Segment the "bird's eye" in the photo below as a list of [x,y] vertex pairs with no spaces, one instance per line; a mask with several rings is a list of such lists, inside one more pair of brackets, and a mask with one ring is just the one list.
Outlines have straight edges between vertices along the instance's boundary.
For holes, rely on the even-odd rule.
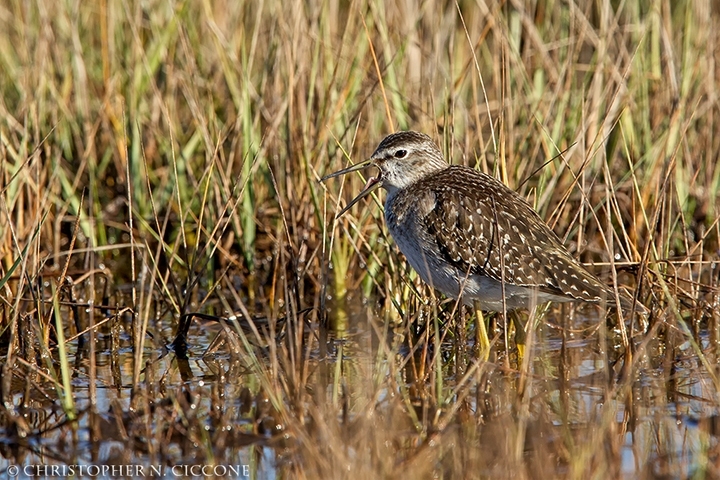
[[394,157],[399,159],[404,158],[407,154],[407,150],[401,149],[399,150],[398,150],[394,153]]

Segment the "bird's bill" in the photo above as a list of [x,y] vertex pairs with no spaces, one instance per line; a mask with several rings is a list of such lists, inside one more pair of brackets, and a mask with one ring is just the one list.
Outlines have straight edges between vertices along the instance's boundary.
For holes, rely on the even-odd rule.
[[370,194],[382,185],[382,183],[380,179],[376,177],[370,177],[360,193],[343,209],[337,214],[336,218],[340,217],[362,199]]
[[367,167],[371,165],[372,159],[369,159],[349,167],[322,177],[320,181],[324,182],[328,179],[340,176],[349,173],[360,170]]
[[[357,203],[381,186],[382,182],[379,177],[371,177],[358,195],[354,199],[350,201],[348,205],[337,214],[336,218],[340,217],[350,209]],[[368,159],[368,160],[358,163],[352,166],[325,176],[320,180],[323,182],[329,179],[366,168],[372,164],[372,159]]]

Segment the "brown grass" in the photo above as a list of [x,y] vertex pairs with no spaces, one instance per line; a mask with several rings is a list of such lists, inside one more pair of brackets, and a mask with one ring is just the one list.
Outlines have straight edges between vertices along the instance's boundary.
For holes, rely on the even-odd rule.
[[[44,463],[250,465],[253,475],[309,478],[420,477],[589,477],[718,475],[715,420],[718,413],[720,175],[717,127],[720,12],[715,2],[512,1],[467,3],[298,2],[70,3],[9,1],[0,7],[0,242],[0,334],[3,458],[0,467]],[[367,156],[386,133],[408,128],[431,134],[455,163],[477,166],[525,195],[577,256],[610,283],[631,287],[653,312],[646,332],[635,322],[609,322],[594,308],[551,307],[536,313],[525,363],[518,362],[511,336],[496,328],[492,355],[486,362],[473,350],[474,320],[452,302],[443,303],[411,271],[383,228],[381,198],[364,202],[337,221],[334,214],[362,187],[360,178],[320,185],[319,177]],[[234,310],[245,316],[201,362],[209,329],[190,324],[185,348],[168,349],[183,313],[228,316]]]

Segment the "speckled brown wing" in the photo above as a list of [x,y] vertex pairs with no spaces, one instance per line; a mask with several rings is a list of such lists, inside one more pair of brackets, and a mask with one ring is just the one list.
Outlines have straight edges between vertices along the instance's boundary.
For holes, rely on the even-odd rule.
[[454,166],[421,181],[435,195],[435,205],[424,218],[424,222],[445,260],[461,271],[485,276],[508,284],[537,288],[543,291],[589,301],[612,301],[608,288],[571,256],[556,236],[522,197],[494,178],[466,167]]

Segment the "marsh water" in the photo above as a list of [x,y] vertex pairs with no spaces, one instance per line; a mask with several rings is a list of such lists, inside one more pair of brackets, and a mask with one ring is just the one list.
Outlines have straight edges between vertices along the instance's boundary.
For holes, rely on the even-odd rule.
[[[573,477],[581,464],[606,461],[617,466],[616,477],[681,478],[705,471],[717,460],[719,419],[713,379],[701,367],[696,348],[712,359],[717,358],[718,342],[705,325],[695,333],[696,346],[677,331],[650,326],[650,334],[632,337],[633,358],[624,354],[621,329],[595,307],[551,307],[538,322],[527,348],[528,368],[523,370],[515,348],[500,328],[495,328],[493,347],[487,361],[475,352],[471,317],[457,312],[411,317],[409,323],[358,297],[342,305],[329,303],[330,319],[342,317],[342,330],[329,331],[325,349],[320,347],[316,313],[299,318],[304,327],[294,361],[280,361],[277,350],[291,335],[275,321],[277,343],[260,341],[267,332],[267,319],[239,323],[194,319],[187,334],[187,349],[178,354],[171,344],[178,319],[167,314],[149,327],[142,356],[141,382],[133,389],[134,352],[131,315],[106,314],[95,335],[95,391],[91,395],[89,380],[90,344],[87,333],[67,342],[77,419],[71,420],[59,403],[40,351],[36,376],[12,379],[12,422],[17,428],[0,442],[2,476],[18,473],[18,478],[90,477],[99,478],[284,478],[308,472],[339,471],[348,478],[372,471],[383,474],[416,463],[426,449],[445,450],[431,455],[425,472],[451,472],[447,462],[471,465],[470,477],[509,477],[517,473]],[[340,449],[345,460],[318,467],[324,451]],[[588,443],[598,446],[588,458],[574,457],[573,451],[586,452]],[[385,460],[377,457],[382,452],[392,452]],[[72,312],[63,308],[68,324]]]

